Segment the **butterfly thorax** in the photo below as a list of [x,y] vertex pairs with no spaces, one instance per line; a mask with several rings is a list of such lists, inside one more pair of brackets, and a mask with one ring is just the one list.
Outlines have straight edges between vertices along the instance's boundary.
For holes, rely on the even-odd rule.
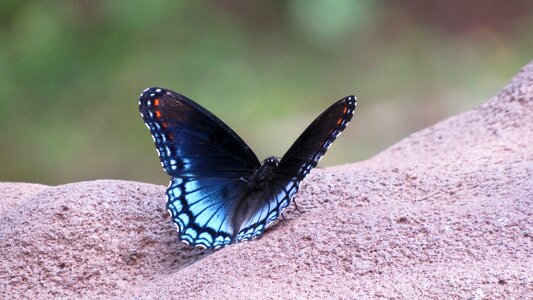
[[275,157],[269,157],[264,160],[260,167],[256,170],[252,176],[250,181],[249,181],[252,185],[254,190],[259,190],[265,187],[273,178],[275,174],[276,169],[279,163],[279,159]]

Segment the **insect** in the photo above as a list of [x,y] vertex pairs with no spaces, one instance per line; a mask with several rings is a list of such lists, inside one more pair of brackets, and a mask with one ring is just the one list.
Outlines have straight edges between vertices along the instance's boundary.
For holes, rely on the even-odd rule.
[[180,239],[189,245],[207,248],[218,248],[259,237],[290,203],[305,176],[313,169],[335,139],[345,128],[353,116],[356,105],[356,97],[348,96],[333,104],[313,121],[294,143],[281,159],[272,156],[267,158],[261,164],[253,152],[237,134],[213,114],[193,101],[177,93],[167,89],[154,87],[144,90],[140,97],[139,104],[140,113],[151,133],[163,168],[172,178],[166,192],[166,206],[178,228]]

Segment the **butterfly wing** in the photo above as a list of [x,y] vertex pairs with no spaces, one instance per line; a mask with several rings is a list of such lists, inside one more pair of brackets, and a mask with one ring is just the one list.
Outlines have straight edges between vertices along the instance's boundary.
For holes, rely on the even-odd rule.
[[246,199],[242,198],[249,193],[249,187],[246,181],[260,165],[256,156],[244,142],[226,125],[212,114],[191,100],[172,91],[160,88],[149,88],[140,95],[139,108],[142,116],[151,133],[164,170],[173,177],[167,190],[167,208],[178,227],[181,239],[190,244],[209,248],[227,245],[234,240],[240,224],[234,224],[234,216],[235,206]]
[[260,236],[269,225],[276,220],[284,209],[289,205],[292,198],[297,192],[299,182],[287,181],[274,181],[264,189],[253,193],[252,197],[257,199],[257,207],[252,208],[241,223],[240,229],[234,241],[250,240]]
[[208,177],[239,178],[248,174],[260,165],[256,156],[238,135],[214,115],[193,101],[172,91],[160,88],[151,88],[144,91],[140,96],[139,107],[142,116],[153,137],[163,168],[170,175],[176,177]]
[[231,180],[220,178],[211,178],[207,177],[199,178],[183,178],[175,177],[171,181],[166,193],[167,199],[167,208],[170,212],[175,223],[179,230],[181,240],[190,245],[197,246],[202,246],[206,248],[218,248],[229,244],[233,242],[236,234],[235,224],[232,223],[233,219],[234,206],[247,194],[248,189],[245,182],[238,180]]
[[280,161],[273,179],[264,190],[258,191],[256,197],[261,199],[259,207],[253,209],[242,224],[236,239],[252,239],[260,235],[266,227],[274,221],[289,204],[298,190],[301,180],[315,167],[330,145],[345,128],[353,116],[357,99],[353,96],[349,96],[335,103],[318,117],[314,121],[300,136]]
[[357,100],[355,96],[349,96],[340,100],[332,105],[314,120],[298,138],[289,149],[282,158],[277,169],[277,174],[278,178],[282,178],[289,179],[293,181],[301,181],[318,163],[329,147],[339,134],[344,130],[351,119],[355,110]]
[[295,194],[296,190],[295,184],[291,191],[280,184],[276,184],[266,189],[255,191],[248,184],[242,181],[230,181],[219,178],[203,178],[199,179],[185,178],[173,178],[167,192],[167,207],[179,229],[181,239],[188,244],[210,248],[218,248],[234,243],[253,239],[261,235],[269,224],[278,218],[279,214],[289,203],[289,193]]

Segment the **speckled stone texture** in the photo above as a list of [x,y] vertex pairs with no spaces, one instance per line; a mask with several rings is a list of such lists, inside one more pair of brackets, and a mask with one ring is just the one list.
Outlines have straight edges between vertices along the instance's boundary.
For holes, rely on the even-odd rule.
[[[341,298],[454,299],[533,299],[533,63],[529,63],[498,95],[479,107],[414,134],[367,161],[331,168],[314,170],[302,185],[296,199],[302,212],[289,208],[285,220],[273,225],[262,238],[252,242],[237,244],[215,252],[191,249],[177,241],[175,230],[164,207],[164,186],[124,181],[97,181],[68,184],[55,187],[17,183],[0,183],[0,299],[62,297],[69,298],[211,299],[218,298],[243,299]],[[358,127],[356,115],[351,126]]]

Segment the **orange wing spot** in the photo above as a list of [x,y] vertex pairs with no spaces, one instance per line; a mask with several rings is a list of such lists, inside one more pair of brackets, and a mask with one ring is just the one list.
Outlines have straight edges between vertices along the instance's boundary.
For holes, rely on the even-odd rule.
[[161,112],[158,110],[155,111],[156,118],[160,118],[161,116]]
[[174,137],[170,132],[167,137],[167,139],[171,142],[175,141],[174,140]]
[[346,114],[348,110],[348,107],[345,107],[343,113],[344,114]]
[[154,106],[158,106],[160,104],[160,100],[159,99],[155,99],[154,98],[153,103]]
[[165,129],[169,126],[166,124],[168,123],[164,122],[160,124],[162,125],[161,126]]
[[338,123],[337,121],[337,126],[340,126],[342,124],[343,120],[343,118],[339,118]]

